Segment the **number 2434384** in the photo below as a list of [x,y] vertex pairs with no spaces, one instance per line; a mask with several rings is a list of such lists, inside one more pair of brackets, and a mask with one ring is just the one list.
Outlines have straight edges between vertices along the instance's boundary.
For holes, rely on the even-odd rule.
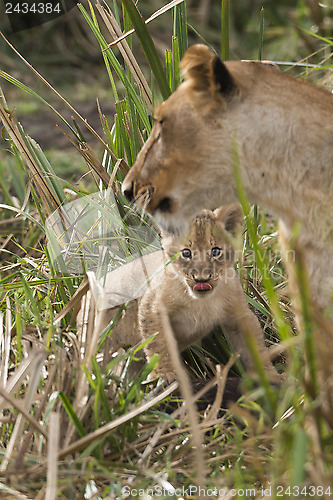
[[62,9],[60,3],[54,4],[50,2],[45,3],[41,2],[29,4],[25,2],[21,3],[16,3],[6,2],[5,7],[5,13],[8,14],[28,14],[28,13],[32,14],[36,13],[37,14],[51,14],[55,13],[58,14],[62,13]]

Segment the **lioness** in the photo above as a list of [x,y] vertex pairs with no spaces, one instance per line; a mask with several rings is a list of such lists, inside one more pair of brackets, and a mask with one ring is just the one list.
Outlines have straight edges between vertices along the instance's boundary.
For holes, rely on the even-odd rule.
[[190,218],[202,208],[211,209],[221,205],[235,202],[237,198],[234,179],[234,153],[237,153],[242,180],[250,202],[262,205],[281,221],[284,240],[288,241],[295,222],[299,221],[301,225],[298,243],[303,252],[314,300],[323,308],[329,305],[333,290],[333,96],[329,92],[281,73],[269,65],[253,62],[222,62],[205,45],[195,45],[188,49],[181,64],[185,80],[171,96],[155,110],[155,123],[151,134],[123,182],[123,192],[130,200],[144,198],[147,209],[165,229],[177,232],[185,228]]
[[[156,352],[161,355],[156,373],[168,381],[174,380],[176,376],[168,351],[163,329],[163,323],[161,315],[161,305],[163,305],[169,318],[179,349],[182,350],[205,336],[217,325],[221,325],[235,352],[239,353],[246,369],[253,369],[253,357],[248,346],[248,339],[253,338],[266,369],[275,379],[280,378],[268,359],[262,330],[256,316],[248,307],[241,285],[234,267],[234,250],[230,242],[231,235],[240,224],[241,214],[238,206],[219,208],[213,212],[205,210],[194,219],[186,236],[178,237],[167,235],[161,241],[169,259],[179,253],[178,257],[166,266],[164,278],[156,287],[148,288],[142,298],[135,303],[114,328],[110,335],[108,348],[114,353],[119,347],[132,346],[156,334],[155,338],[145,346],[144,350],[148,362]],[[106,310],[99,326],[101,330],[114,318],[117,309]]]

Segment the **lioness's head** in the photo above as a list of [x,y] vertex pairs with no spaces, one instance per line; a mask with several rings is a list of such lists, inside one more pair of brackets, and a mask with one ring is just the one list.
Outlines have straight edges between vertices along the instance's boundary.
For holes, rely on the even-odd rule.
[[[185,229],[189,220],[203,208],[210,209],[237,201],[234,184],[233,153],[235,134],[235,127],[243,126],[245,130],[240,132],[246,147],[255,149],[250,136],[252,128],[260,126],[261,120],[255,116],[251,117],[247,107],[240,112],[240,106],[247,106],[247,102],[258,102],[263,108],[262,89],[257,84],[271,78],[264,75],[278,72],[262,64],[231,61],[224,63],[204,45],[195,45],[188,49],[181,63],[185,80],[169,98],[156,108],[152,133],[140,152],[135,163],[124,180],[123,191],[128,199],[144,204],[149,212],[153,214],[160,225],[170,231],[180,231]],[[249,123],[243,125],[246,119]],[[244,155],[248,158],[247,150]]]
[[[205,132],[207,121],[212,123],[215,133],[208,138],[212,151],[214,140],[218,140],[223,123],[217,119],[216,107],[224,108],[237,92],[234,82],[225,65],[204,45],[197,45],[188,49],[181,64],[185,80],[169,98],[155,109],[154,124],[150,137],[143,147],[123,184],[123,191],[128,199],[145,203],[148,211],[153,214],[162,227],[169,231],[183,229],[181,222],[188,220],[203,207],[212,209],[222,203],[211,204],[212,196],[217,187],[214,179],[206,179],[207,183],[204,189],[200,190],[202,169],[211,162],[220,163],[221,159],[213,157],[207,150],[207,137]],[[230,145],[225,148],[230,150]]]
[[175,261],[170,265],[169,272],[173,271],[184,281],[190,294],[195,297],[210,296],[219,285],[223,286],[229,279],[234,277],[234,267],[235,253],[233,245],[233,238],[237,229],[241,226],[242,214],[239,205],[231,205],[211,211],[205,209],[193,220],[186,235],[182,236],[163,236],[163,246],[170,258],[179,253]]

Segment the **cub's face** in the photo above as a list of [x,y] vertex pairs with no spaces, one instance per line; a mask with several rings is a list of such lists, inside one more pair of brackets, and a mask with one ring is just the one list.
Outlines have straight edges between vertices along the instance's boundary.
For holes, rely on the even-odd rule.
[[196,298],[209,297],[220,286],[225,286],[228,280],[233,278],[235,274],[234,265],[235,253],[231,243],[232,233],[240,223],[241,215],[239,207],[235,205],[211,211],[205,210],[192,221],[189,232],[185,238],[181,238],[173,236],[164,238],[163,245],[169,256],[180,255],[170,264],[169,273],[173,272],[184,281],[191,296]]

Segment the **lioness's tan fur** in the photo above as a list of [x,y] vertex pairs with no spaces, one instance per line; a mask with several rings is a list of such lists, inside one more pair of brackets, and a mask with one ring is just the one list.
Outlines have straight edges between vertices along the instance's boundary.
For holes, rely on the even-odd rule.
[[[114,328],[108,341],[110,351],[114,352],[121,347],[132,346],[147,339],[156,334],[155,338],[143,349],[149,362],[155,352],[161,356],[156,373],[169,381],[176,378],[174,367],[167,348],[161,313],[161,305],[166,311],[180,351],[204,337],[217,325],[221,325],[234,351],[239,353],[246,369],[253,369],[253,357],[248,346],[249,339],[253,339],[268,372],[275,378],[279,378],[268,358],[262,330],[255,315],[248,307],[241,285],[234,267],[234,251],[230,241],[231,233],[240,223],[241,218],[239,206],[232,206],[212,211],[203,211],[191,224],[189,233],[182,237],[166,236],[162,239],[168,260],[182,250],[190,251],[192,257],[186,258],[179,256],[166,266],[164,278],[156,287],[148,288],[142,298],[132,304]],[[101,321],[97,320],[98,327],[101,331],[114,317],[118,308],[103,311]],[[211,289],[200,291],[192,288],[199,283]],[[218,254],[217,248],[221,250],[220,255],[216,258],[212,256],[212,249]]]

